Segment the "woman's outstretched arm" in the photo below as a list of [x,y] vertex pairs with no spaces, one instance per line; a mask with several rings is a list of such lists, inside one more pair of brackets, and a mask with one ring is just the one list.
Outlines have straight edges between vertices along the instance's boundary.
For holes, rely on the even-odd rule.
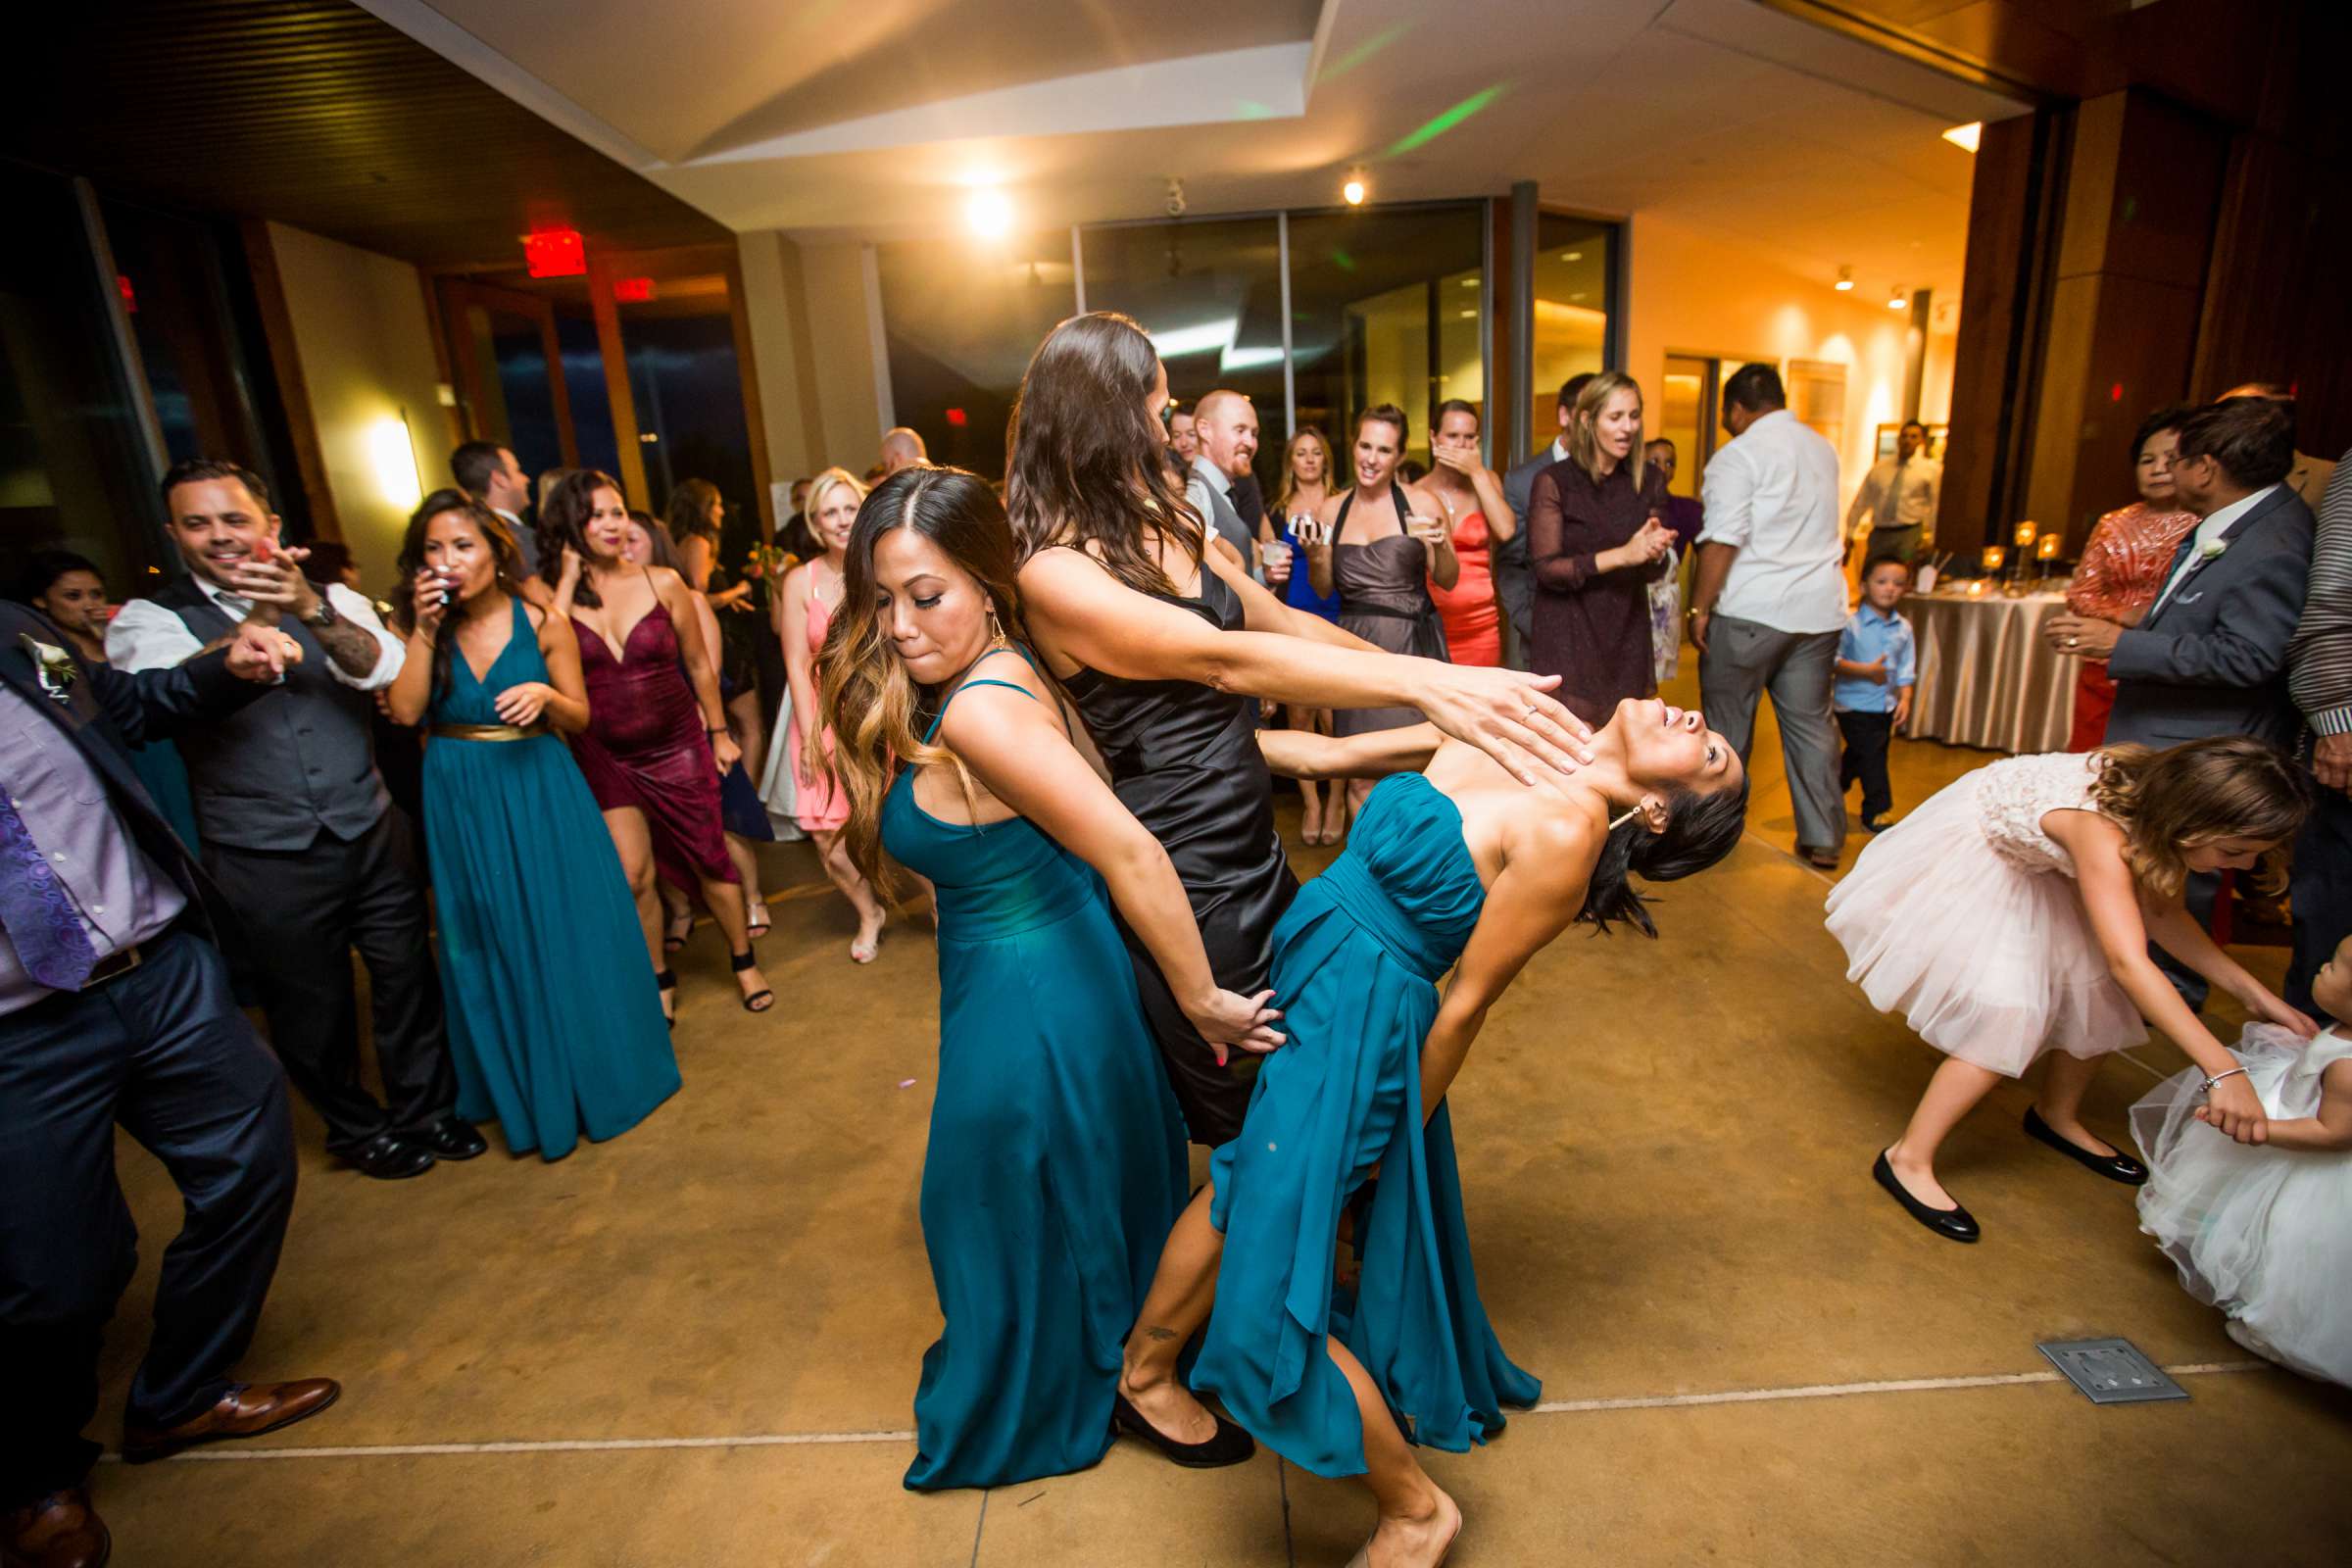
[[1425,1122],[1443,1101],[1482,1027],[1489,1009],[1534,955],[1554,940],[1578,915],[1606,836],[1606,827],[1563,804],[1515,817],[1504,833],[1504,866],[1489,890],[1480,917],[1457,964],[1421,1052],[1422,1111]]
[[1284,777],[1308,780],[1373,778],[1424,768],[1446,737],[1434,724],[1423,724],[1340,737],[1299,730],[1259,730],[1256,737],[1270,771]]
[[1484,750],[1522,782],[1531,783],[1541,765],[1568,773],[1591,759],[1590,729],[1548,695],[1558,677],[1444,662],[1244,630],[1224,632],[1190,611],[1128,588],[1091,558],[1073,549],[1043,550],[1019,569],[1024,614],[1054,653],[1106,674],[1133,680],[1189,680],[1220,690],[1321,708],[1414,707],[1446,732]]

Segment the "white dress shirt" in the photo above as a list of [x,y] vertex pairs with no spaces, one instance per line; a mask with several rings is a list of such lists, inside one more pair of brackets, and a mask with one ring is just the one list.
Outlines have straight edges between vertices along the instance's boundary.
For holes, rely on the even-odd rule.
[[2167,602],[2194,568],[2209,548],[2219,544],[2227,530],[2278,486],[2274,484],[2220,509],[2203,518],[2192,533],[2187,551],[2180,558],[2147,613],[2151,615]]
[[1763,416],[1707,460],[1702,478],[1704,525],[1698,541],[1736,546],[1739,550],[1713,612],[1797,634],[1841,631],[1847,616],[1843,540],[1837,512],[1838,457],[1830,443],[1783,408]]
[[[127,671],[174,667],[202,651],[204,645],[174,612],[149,599],[133,599],[123,604],[109,626],[106,639],[107,660],[118,668]],[[328,584],[322,592],[340,617],[368,631],[381,650],[372,670],[364,675],[352,675],[330,658],[325,661],[327,673],[338,682],[359,691],[371,692],[390,686],[405,662],[405,645],[385,628],[372,606],[363,597],[342,584]],[[241,621],[252,612],[252,603],[198,575],[197,586],[233,621]]]
[[1858,531],[1861,518],[1868,512],[1872,528],[1886,530],[1916,526],[1932,532],[1936,518],[1941,472],[1940,463],[1920,453],[1906,462],[1892,457],[1877,462],[1857,492],[1847,515],[1848,532]]

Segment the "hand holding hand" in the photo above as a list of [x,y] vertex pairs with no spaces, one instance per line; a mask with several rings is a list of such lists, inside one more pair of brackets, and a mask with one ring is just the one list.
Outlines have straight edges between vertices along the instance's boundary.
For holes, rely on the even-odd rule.
[[1285,1042],[1286,1037],[1271,1027],[1283,1014],[1267,1004],[1274,993],[1270,988],[1250,998],[1220,989],[1212,991],[1185,1006],[1187,1017],[1215,1052],[1219,1066],[1227,1065],[1230,1047],[1261,1054],[1274,1051]]
[[495,709],[503,722],[519,727],[527,727],[539,719],[549,700],[556,695],[552,687],[543,682],[523,682],[508,688],[499,694],[495,702]]
[[270,626],[248,622],[243,624],[225,650],[225,662],[230,673],[237,678],[260,684],[272,683],[304,659],[302,648],[295,639]]
[[2225,1079],[2210,1091],[2207,1104],[2195,1110],[2195,1116],[2242,1145],[2259,1145],[2267,1142],[2267,1117],[2259,1099],[2242,1074]]

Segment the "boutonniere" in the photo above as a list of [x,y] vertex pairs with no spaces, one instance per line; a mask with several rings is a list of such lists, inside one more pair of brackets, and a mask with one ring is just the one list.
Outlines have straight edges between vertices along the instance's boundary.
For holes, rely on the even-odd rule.
[[2208,542],[2199,547],[2196,558],[2199,564],[2208,564],[2220,558],[2229,547],[2228,540],[2217,539]]
[[78,666],[73,657],[66,650],[40,641],[29,634],[22,634],[22,640],[34,664],[38,681],[45,694],[60,703],[68,701],[69,689],[78,674]]

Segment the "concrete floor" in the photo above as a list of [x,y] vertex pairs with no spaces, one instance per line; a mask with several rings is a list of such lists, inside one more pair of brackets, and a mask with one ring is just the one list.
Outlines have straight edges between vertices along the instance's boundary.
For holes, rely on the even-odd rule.
[[[1454,1100],[1486,1302],[1511,1354],[1544,1377],[1546,1401],[1486,1449],[1430,1461],[1466,1509],[1460,1568],[1528,1564],[2329,1563],[2352,1561],[2352,1396],[2249,1362],[2134,1227],[2131,1198],[2021,1137],[2027,1091],[2005,1088],[1952,1143],[1944,1174],[1987,1228],[1979,1248],[1939,1243],[1899,1214],[1868,1177],[1936,1058],[1849,989],[1819,913],[1829,879],[1792,859],[1788,797],[1769,721],[1760,735],[1750,838],[1721,869],[1660,896],[1661,941],[1567,935],[1497,1004]],[[1187,1474],[1122,1444],[1096,1472],[992,1492],[917,1497],[901,1491],[918,1355],[938,1328],[915,1209],[936,1035],[934,950],[922,922],[894,924],[874,966],[846,960],[852,921],[800,846],[770,852],[781,897],[761,955],[783,1004],[758,1022],[735,1010],[717,938],[706,924],[684,960],[683,1093],[633,1133],[551,1166],[499,1153],[394,1185],[328,1168],[303,1111],[304,1182],[285,1257],[247,1376],[335,1375],[347,1390],[337,1408],[286,1433],[141,1468],[102,1465],[93,1485],[125,1565],[1338,1565],[1370,1527],[1362,1494],[1260,1456],[1235,1471]],[[2100,1409],[2051,1378],[2036,1340],[2128,1336],[2188,1387],[2188,1401]],[[122,1168],[149,1245],[109,1345],[101,1437],[113,1442],[176,1199],[156,1165],[125,1143]],[[2160,1042],[2102,1075],[2092,1120],[2119,1139],[2130,1102],[2184,1059]],[[1984,759],[1940,746],[1897,743],[1898,811]],[[2278,954],[2240,955],[2275,978]],[[1302,873],[1335,852],[1299,851]]]

